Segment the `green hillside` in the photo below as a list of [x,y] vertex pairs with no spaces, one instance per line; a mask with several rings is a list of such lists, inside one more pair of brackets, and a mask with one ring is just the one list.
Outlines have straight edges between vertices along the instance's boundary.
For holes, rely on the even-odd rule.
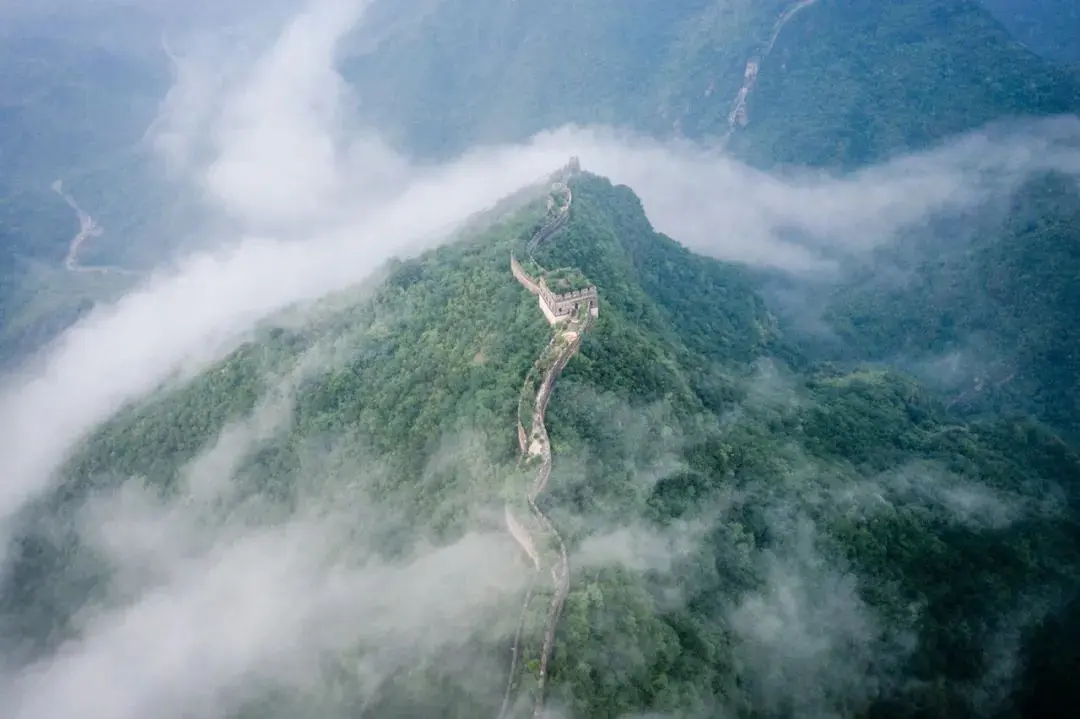
[[[363,38],[355,39],[341,69],[364,100],[360,110],[407,149],[423,154],[450,154],[478,141],[517,141],[535,132],[566,123],[600,123],[630,127],[652,135],[715,139],[727,134],[730,114],[749,59],[762,55],[783,12],[797,5],[795,1],[703,0],[675,3],[652,0],[582,3],[560,0],[539,5],[482,0],[443,0],[412,16],[406,7],[374,13]],[[761,62],[758,80],[748,99],[748,126],[735,134],[731,150],[759,165],[787,163],[850,167],[930,144],[1004,116],[1066,112],[1080,110],[1080,75],[1058,68],[1015,41],[984,7],[968,0],[816,0],[790,18]]]
[[[1071,178],[1049,176],[1030,181],[1008,207],[1004,220],[987,218],[969,239],[956,238],[951,247],[934,242],[932,247],[903,246],[881,251],[877,266],[853,275],[830,296],[826,317],[848,344],[843,354],[850,358],[888,360],[903,356],[910,362],[939,358],[955,352],[966,354],[968,366],[958,372],[964,384],[947,387],[959,409],[994,412],[1032,412],[1076,442],[1080,436],[1080,360],[1077,318],[1080,314],[1080,289],[1076,281],[1080,267],[1080,192]],[[886,276],[899,270],[904,279],[889,281]]]
[[[635,711],[672,715],[949,717],[986,715],[986,695],[998,681],[997,647],[1009,636],[1037,662],[1055,662],[1054,643],[1024,644],[1032,625],[1016,623],[1079,587],[1078,458],[1054,438],[1023,422],[953,422],[940,402],[907,377],[867,368],[849,372],[809,364],[782,334],[742,269],[697,256],[651,229],[633,192],[586,173],[574,179],[569,225],[536,253],[543,266],[575,268],[600,288],[600,315],[556,386],[547,417],[555,461],[549,488],[540,499],[570,547],[571,586],[555,640],[548,704],[575,717],[619,717]],[[291,419],[245,454],[233,475],[239,491],[228,503],[258,502],[274,518],[313,493],[365,504],[365,511],[393,518],[377,528],[378,551],[396,557],[423,541],[446,543],[500,515],[518,453],[514,424],[522,381],[551,334],[536,302],[510,274],[509,257],[542,221],[544,203],[538,200],[419,258],[392,264],[378,282],[283,319],[201,376],[117,416],[71,459],[66,486],[35,511],[65,515],[85,496],[137,475],[165,495],[185,493],[183,466],[210,444],[229,420],[244,417],[293,369],[310,366],[298,382]],[[335,658],[320,691],[251,705],[252,716],[285,717],[325,710],[367,716],[495,716],[502,698],[517,604],[488,623],[507,627],[505,641],[469,640],[448,656],[425,655],[363,702],[347,657]],[[84,592],[99,586],[104,571],[91,550],[53,532],[27,515],[20,558],[0,591],[2,633],[39,652],[64,638]],[[619,531],[641,534],[667,546],[668,567],[646,551],[639,562],[617,565],[612,556],[639,554]]]
[[749,124],[732,148],[761,164],[779,163],[856,166],[908,151],[925,148],[949,136],[976,129],[993,120],[1020,115],[1045,115],[1080,111],[1080,73],[1062,69],[1020,45],[977,3],[964,1],[820,0],[788,23],[762,67],[759,81],[749,103]]
[[1070,0],[1044,0],[1038,3],[1031,3],[1024,0],[980,0],[981,4],[991,11],[1017,39],[1036,52],[1075,66],[1080,66],[1080,45],[1076,41],[1080,28],[1080,8]]

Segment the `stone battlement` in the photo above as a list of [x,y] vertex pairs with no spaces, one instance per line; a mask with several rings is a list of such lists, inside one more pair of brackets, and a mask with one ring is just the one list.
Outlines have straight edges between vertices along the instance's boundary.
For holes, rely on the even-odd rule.
[[580,308],[585,307],[593,317],[598,316],[598,291],[595,285],[582,289],[558,294],[552,292],[541,277],[538,284],[540,291],[539,295],[541,306],[550,322],[554,323],[569,319]]
[[554,299],[558,301],[589,297],[596,297],[598,293],[596,286],[591,286],[579,290],[575,290],[565,293],[553,293]]

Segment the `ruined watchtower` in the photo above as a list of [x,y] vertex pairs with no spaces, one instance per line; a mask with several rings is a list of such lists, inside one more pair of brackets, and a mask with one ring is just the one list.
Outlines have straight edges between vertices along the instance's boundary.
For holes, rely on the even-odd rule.
[[545,315],[551,325],[571,318],[579,308],[585,308],[593,318],[598,316],[598,291],[595,285],[562,293],[553,293],[548,287],[545,281],[541,278],[539,282],[539,303]]

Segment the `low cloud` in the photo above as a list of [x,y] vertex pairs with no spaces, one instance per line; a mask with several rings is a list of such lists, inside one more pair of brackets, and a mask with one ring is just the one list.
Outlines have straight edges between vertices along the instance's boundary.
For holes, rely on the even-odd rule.
[[898,507],[919,507],[929,512],[938,513],[943,519],[976,530],[1001,530],[1024,518],[1058,516],[1065,508],[1065,498],[1060,489],[1052,485],[1027,487],[1023,495],[997,489],[984,483],[949,472],[932,462],[915,462],[838,490],[834,500],[842,512],[852,508],[868,517]]
[[[389,150],[371,131],[350,126],[346,91],[333,69],[335,44],[363,12],[364,2],[315,2],[284,28],[270,48],[241,69],[229,64],[224,82],[206,88],[207,71],[181,73],[158,127],[174,157],[185,156],[190,177],[204,188],[208,203],[242,229],[238,239],[160,270],[119,302],[98,309],[59,339],[44,359],[18,377],[0,379],[0,471],[8,478],[0,495],[0,523],[41,489],[72,446],[125,402],[150,392],[184,364],[204,365],[234,347],[251,327],[280,310],[356,284],[387,258],[434,246],[462,221],[517,188],[539,179],[576,153],[589,169],[631,185],[641,196],[652,221],[694,249],[726,259],[803,270],[828,266],[820,247],[852,251],[886,240],[899,229],[948,207],[967,207],[1014,186],[1026,174],[1051,167],[1075,173],[1079,167],[1080,119],[1055,119],[977,134],[937,150],[839,178],[802,174],[783,178],[753,171],[730,159],[684,143],[666,145],[601,129],[566,128],[546,133],[523,145],[477,149],[444,165],[419,165]],[[793,227],[809,240],[798,245],[784,238]]]
[[574,552],[574,562],[576,569],[615,565],[622,566],[640,572],[652,571],[669,574],[677,561],[699,552],[701,543],[711,528],[712,523],[696,520],[687,522],[678,522],[661,531],[651,527],[637,526],[626,527],[588,537]]
[[580,153],[584,166],[632,187],[638,193],[654,225],[692,249],[715,257],[801,273],[833,270],[838,259],[886,244],[901,232],[922,226],[935,216],[963,213],[1014,192],[1031,174],[1051,171],[1080,176],[1080,117],[1063,117],[1002,123],[946,143],[938,148],[840,176],[797,170],[780,175],[752,170],[732,159],[688,143],[662,143],[598,131],[559,131],[551,139],[579,134]]
[[836,557],[827,557],[818,545],[813,525],[802,520],[777,548],[761,553],[763,587],[747,594],[729,613],[729,623],[738,640],[736,656],[741,672],[751,680],[750,690],[758,705],[771,712],[802,717],[828,717],[857,715],[890,686],[892,674],[915,645],[911,637],[888,635],[872,610],[859,597],[855,575],[844,571]]
[[[6,716],[33,719],[74,714],[109,718],[223,716],[259,695],[259,687],[283,687],[301,691],[320,688],[327,662],[349,657],[354,696],[370,697],[399,673],[450,650],[459,652],[477,636],[489,641],[508,633],[528,574],[503,532],[471,533],[446,546],[416,545],[405,557],[390,561],[377,549],[377,536],[393,518],[368,497],[372,471],[350,462],[336,467],[323,456],[302,467],[304,489],[295,505],[283,506],[236,492],[235,470],[258,436],[268,434],[284,417],[279,399],[262,403],[247,421],[228,427],[184,471],[178,491],[165,495],[152,483],[131,479],[112,491],[92,495],[72,514],[71,527],[81,556],[92,556],[103,583],[90,597],[62,596],[72,615],[69,638],[25,666],[7,668],[0,710]],[[505,615],[507,627],[492,618]]]
[[[434,247],[466,219],[578,155],[587,169],[633,187],[655,225],[697,251],[725,259],[797,272],[828,270],[839,256],[864,251],[941,212],[965,211],[1013,190],[1025,176],[1047,169],[1080,174],[1080,119],[1068,118],[1002,125],[933,150],[845,176],[758,173],[722,155],[685,143],[664,144],[599,128],[560,128],[515,146],[477,148],[445,165],[425,164],[390,150],[370,128],[355,127],[349,109],[355,99],[334,70],[336,42],[362,17],[365,3],[327,0],[310,4],[270,41],[223,53],[223,43],[194,45],[177,58],[177,82],[149,136],[173,171],[201,190],[208,210],[239,229],[208,251],[161,268],[118,302],[97,308],[26,366],[0,380],[0,548],[6,549],[16,515],[49,490],[64,460],[102,421],[178,376],[210,366],[276,313],[356,285],[387,259]],[[78,638],[8,678],[0,706],[6,716],[34,718],[71,715],[126,717],[219,711],[233,685],[246,677],[309,677],[321,654],[365,641],[385,649],[360,673],[380,682],[402,642],[452,643],[451,629],[468,624],[517,585],[504,538],[476,535],[392,565],[340,545],[354,517],[315,504],[272,524],[248,518],[206,523],[199,494],[191,507],[131,484],[125,491],[86,508],[80,532],[133,589],[81,614]],[[823,706],[829,690],[851,695],[850,677],[868,670],[870,648],[858,648],[876,632],[844,574],[829,573],[797,554],[772,560],[768,587],[735,610],[731,618],[749,648],[745,661],[767,668],[764,690],[780,690],[804,668],[815,681],[797,686],[810,706]],[[188,470],[190,486],[213,498],[247,445],[278,425],[253,423],[232,431]],[[985,517],[988,505],[950,494],[944,500]],[[761,391],[781,402],[785,395],[764,381]]]

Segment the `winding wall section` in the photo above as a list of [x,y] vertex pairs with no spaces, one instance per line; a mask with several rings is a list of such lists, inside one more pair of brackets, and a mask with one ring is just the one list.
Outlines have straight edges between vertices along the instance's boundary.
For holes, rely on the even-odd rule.
[[801,11],[815,4],[818,0],[796,0],[778,17],[774,24],[772,33],[768,42],[759,54],[753,57],[747,62],[744,74],[744,81],[737,94],[728,117],[728,129],[723,139],[725,144],[734,132],[737,126],[744,126],[749,122],[747,107],[747,102],[755,86],[762,63],[771,53],[782,31],[789,21]]
[[[524,524],[516,518],[509,504],[505,510],[508,531],[530,558],[538,572],[542,565],[548,565],[551,573],[553,592],[548,608],[539,663],[536,692],[533,704],[533,718],[542,716],[550,660],[557,626],[570,587],[568,554],[564,542],[555,525],[537,504],[536,499],[548,484],[552,466],[552,453],[549,436],[545,424],[545,412],[551,397],[556,379],[579,348],[584,333],[590,326],[594,317],[585,307],[565,324],[553,322],[554,334],[537,361],[537,367],[544,372],[533,402],[530,431],[526,434],[520,409],[517,420],[518,439],[522,450],[521,464],[528,467],[531,460],[539,459],[535,474],[524,494],[532,520],[549,542],[550,550],[542,553],[536,549],[540,545]],[[572,202],[572,194],[566,181],[579,169],[575,160],[558,175],[551,190],[565,195],[565,204],[557,208],[554,202],[549,203],[550,218],[533,234],[527,245],[529,254],[542,242],[547,241],[567,224]],[[526,596],[512,650],[512,660],[507,687],[499,717],[503,719],[509,708],[520,662],[521,644],[527,612],[535,590],[531,587]],[[530,292],[542,298],[544,290],[542,283],[528,274],[517,260],[511,256],[512,275]],[[528,377],[522,391],[527,392],[531,385]]]

